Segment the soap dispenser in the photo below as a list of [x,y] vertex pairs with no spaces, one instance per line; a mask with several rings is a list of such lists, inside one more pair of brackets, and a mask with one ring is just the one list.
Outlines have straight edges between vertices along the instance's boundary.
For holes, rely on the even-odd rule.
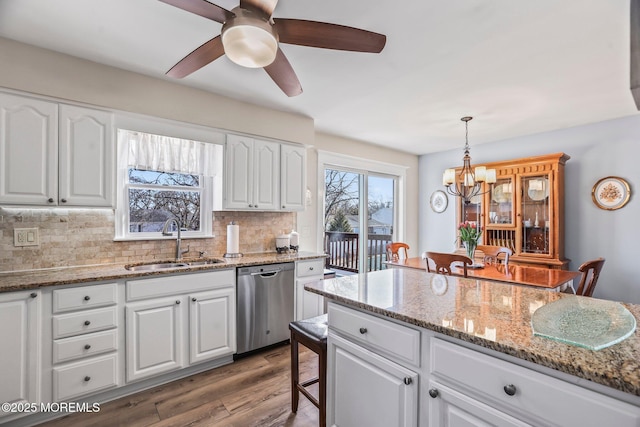
[[290,240],[290,249],[294,251],[298,251],[299,247],[299,234],[294,230],[292,230],[289,236]]

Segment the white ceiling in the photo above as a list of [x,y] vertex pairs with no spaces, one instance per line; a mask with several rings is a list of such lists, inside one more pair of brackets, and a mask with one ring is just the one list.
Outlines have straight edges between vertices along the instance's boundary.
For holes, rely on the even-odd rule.
[[[305,93],[288,99],[261,69],[243,69],[223,57],[185,78],[180,83],[263,106],[314,118],[317,130],[420,154],[445,150],[464,145],[464,125],[459,119],[467,114],[475,117],[468,127],[471,145],[638,114],[629,89],[629,0],[407,0],[400,2],[373,0],[279,0],[274,17],[310,19],[356,27],[385,34],[388,42],[381,54],[344,52],[282,44],[283,50],[297,74]],[[219,33],[222,25],[155,0],[0,0],[0,36],[167,80],[164,73],[189,52]],[[219,0],[215,3],[230,10],[237,5],[238,0]]]

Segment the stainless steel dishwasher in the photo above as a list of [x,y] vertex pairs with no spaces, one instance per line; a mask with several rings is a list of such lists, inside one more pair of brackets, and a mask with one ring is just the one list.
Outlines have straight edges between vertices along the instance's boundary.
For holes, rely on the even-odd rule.
[[237,355],[288,340],[291,336],[287,325],[294,320],[294,262],[237,268]]

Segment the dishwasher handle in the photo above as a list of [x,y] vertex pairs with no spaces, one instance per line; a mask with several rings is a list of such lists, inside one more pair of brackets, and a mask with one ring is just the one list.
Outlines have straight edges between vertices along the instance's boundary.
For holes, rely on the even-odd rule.
[[274,271],[262,272],[258,272],[250,273],[251,276],[259,276],[267,278],[278,276],[276,275],[282,271],[280,270],[272,270]]

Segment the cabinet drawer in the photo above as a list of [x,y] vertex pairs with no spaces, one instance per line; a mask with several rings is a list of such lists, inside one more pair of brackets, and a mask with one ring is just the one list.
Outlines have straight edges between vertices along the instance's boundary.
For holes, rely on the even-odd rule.
[[117,311],[116,306],[102,309],[88,310],[76,313],[65,314],[53,316],[53,339],[55,339],[108,329],[113,328],[117,326]]
[[411,328],[337,305],[331,303],[328,313],[329,325],[332,329],[357,341],[368,344],[371,348],[378,351],[416,366],[420,366],[420,332]]
[[56,290],[53,291],[53,312],[56,313],[88,308],[94,308],[104,306],[113,305],[117,303],[117,286],[114,282],[107,284],[86,286]]
[[115,354],[90,360],[78,362],[59,367],[53,368],[53,387],[54,401],[63,401],[80,396],[117,386],[117,355]]
[[156,277],[148,279],[143,279],[127,281],[126,286],[126,297],[127,301],[133,301],[155,297],[168,296],[228,287],[235,287],[236,279],[236,273],[235,269],[226,269],[219,271],[202,273],[184,274],[166,277]]
[[55,364],[107,352],[116,350],[118,338],[117,330],[112,330],[82,335],[75,337],[67,338],[53,341],[53,363]]
[[[534,424],[542,424],[550,426],[566,426],[570,425],[599,426],[608,425],[637,427],[640,423],[640,408],[581,387],[490,356],[479,352],[438,339],[433,339],[431,347],[431,373],[453,388],[463,390],[470,396]],[[509,385],[515,386],[515,394],[509,395],[504,388]]]
[[300,261],[296,262],[296,273],[297,277],[318,276],[322,276],[324,272],[324,259],[312,259],[314,260]]

